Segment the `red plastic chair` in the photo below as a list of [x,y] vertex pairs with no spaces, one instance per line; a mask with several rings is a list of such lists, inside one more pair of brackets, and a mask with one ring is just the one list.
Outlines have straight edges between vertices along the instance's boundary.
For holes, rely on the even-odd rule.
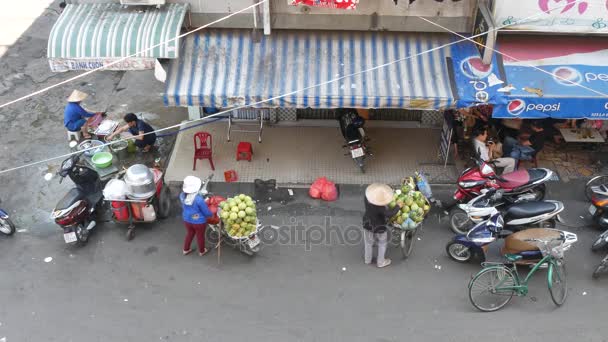
[[208,159],[212,170],[215,170],[212,158],[212,135],[206,132],[197,132],[194,136],[194,147],[195,149],[193,161],[193,170],[196,170],[196,161],[199,159]]

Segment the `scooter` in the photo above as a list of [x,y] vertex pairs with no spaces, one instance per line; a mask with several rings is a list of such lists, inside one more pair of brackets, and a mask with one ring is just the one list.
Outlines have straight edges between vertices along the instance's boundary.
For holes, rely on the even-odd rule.
[[[215,211],[210,208],[212,212],[214,212],[214,216],[208,220],[208,232],[211,241],[219,242],[220,239],[228,245],[238,250],[247,255],[252,256],[256,255],[259,251],[261,246],[261,240],[259,237],[261,226],[259,222],[257,222],[257,230],[248,236],[240,238],[230,236],[221,226],[221,221],[218,216],[216,208]],[[218,196],[212,195],[207,189],[209,183],[213,176],[213,173],[203,181],[199,194],[203,196],[208,204],[212,203],[217,206],[224,199]]]
[[588,210],[592,217],[594,223],[599,227],[604,229],[608,229],[608,186],[604,184],[592,187],[591,188],[591,200],[592,204],[590,206]]
[[458,187],[453,196],[455,204],[468,202],[475,197],[481,195],[481,190],[487,188],[504,189],[504,199],[511,203],[516,203],[524,201],[538,201],[544,199],[545,193],[545,183],[555,177],[554,171],[544,168],[535,168],[524,170],[519,170],[498,176],[492,163],[483,161],[479,156],[472,158],[475,162],[476,166],[464,170],[459,177],[457,183]]
[[59,172],[60,184],[67,175],[73,181],[76,186],[70,190],[57,204],[54,209],[51,216],[55,221],[63,230],[63,235],[64,239],[67,244],[73,244],[84,245],[88,240],[91,231],[96,225],[96,221],[93,219],[96,209],[101,202],[103,197],[101,184],[99,176],[96,171],[86,166],[79,163],[80,159],[80,155],[74,155],[63,161]]
[[338,119],[342,134],[346,142],[347,143],[341,147],[348,148],[349,153],[344,154],[351,156],[363,174],[365,171],[365,160],[367,156],[371,154],[366,144],[367,138],[363,127],[364,121],[355,111],[347,110],[338,115]]
[[[519,202],[512,204],[504,199],[504,190],[491,189],[481,189],[482,194],[465,204],[460,204],[450,211],[449,217],[450,227],[455,234],[465,234],[475,225],[487,219],[497,211],[507,215],[507,226],[524,224],[531,225],[542,222],[542,226],[546,228],[554,228],[556,220],[561,220],[557,214],[554,219],[546,219],[544,215],[528,218],[521,216],[526,213],[516,213],[516,211],[526,211],[529,213],[535,214],[544,209],[547,213],[551,213],[557,208],[560,212],[564,209],[562,202],[548,201],[540,201],[527,202],[532,204],[522,204],[526,201]],[[509,219],[516,216],[522,217],[520,219]]]
[[528,202],[513,205],[506,210],[504,216],[495,208],[492,207],[492,213],[488,219],[477,224],[465,234],[456,235],[446,246],[446,252],[452,259],[458,262],[469,262],[475,255],[485,260],[485,253],[489,244],[499,238],[505,238],[513,233],[526,229],[533,225],[542,227],[542,223],[555,217],[564,209],[563,203],[556,201],[544,201],[540,202]]
[[7,212],[3,210],[0,207],[0,233],[4,234],[8,236],[12,235],[15,233],[16,229]]

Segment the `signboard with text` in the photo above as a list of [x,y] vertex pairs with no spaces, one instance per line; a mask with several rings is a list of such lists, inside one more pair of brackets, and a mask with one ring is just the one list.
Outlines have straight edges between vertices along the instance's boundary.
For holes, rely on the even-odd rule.
[[156,58],[128,58],[116,63],[121,58],[95,58],[77,59],[55,58],[49,58],[49,64],[52,72],[63,72],[72,70],[90,70],[104,67],[104,70],[110,70],[114,71],[121,70],[139,70],[154,69]]
[[[489,64],[492,62],[493,50],[495,46],[497,32],[490,12],[485,1],[480,0],[477,9],[475,13],[473,31],[472,36],[474,36],[473,40],[477,43],[476,46],[484,64]],[[488,32],[486,34],[480,35],[480,34]]]
[[562,33],[593,33],[604,34],[608,33],[608,1],[602,0],[494,0],[494,21],[498,27],[510,25],[500,29],[505,30]]

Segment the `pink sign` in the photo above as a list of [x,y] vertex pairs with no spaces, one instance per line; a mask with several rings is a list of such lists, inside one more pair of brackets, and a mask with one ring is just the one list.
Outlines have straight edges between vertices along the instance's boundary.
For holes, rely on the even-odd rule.
[[330,8],[343,9],[347,9],[354,10],[359,2],[359,0],[288,0],[290,5],[304,5],[309,6]]

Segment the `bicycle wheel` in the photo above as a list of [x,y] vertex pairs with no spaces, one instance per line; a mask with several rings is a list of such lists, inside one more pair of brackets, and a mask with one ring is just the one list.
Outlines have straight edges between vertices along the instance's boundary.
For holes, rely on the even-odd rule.
[[401,231],[401,238],[400,245],[403,256],[404,259],[408,258],[412,251],[413,247],[414,240],[415,230],[409,230],[405,231]]
[[515,293],[513,287],[518,284],[516,279],[510,269],[505,266],[500,267],[492,267],[483,269],[473,278],[469,284],[469,298],[473,306],[479,310],[485,312],[491,312],[499,310],[507,304],[512,298]]
[[552,300],[556,306],[561,306],[565,302],[567,295],[567,291],[566,272],[564,263],[560,260],[557,260],[549,265],[548,276],[548,286]]
[[587,200],[591,201],[592,197],[592,192],[591,188],[595,186],[598,186],[604,184],[608,184],[608,176],[602,175],[593,178],[586,183],[585,189],[585,193]]

